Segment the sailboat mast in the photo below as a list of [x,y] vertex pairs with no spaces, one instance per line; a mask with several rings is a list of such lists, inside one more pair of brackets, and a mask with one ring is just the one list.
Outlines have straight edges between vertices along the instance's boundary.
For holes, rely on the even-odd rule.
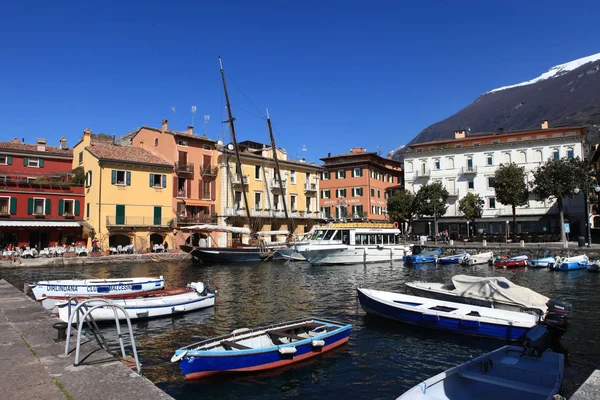
[[287,221],[290,234],[294,234],[293,233],[295,229],[293,220],[289,216],[286,202],[287,198],[286,193],[281,177],[281,173],[278,160],[277,153],[277,149],[274,138],[272,130],[272,125],[269,114],[268,109],[267,110],[267,122],[268,126],[275,165],[275,169],[280,188],[282,194],[282,198],[284,209],[285,217]]
[[225,94],[226,104],[229,120],[225,122],[229,123],[237,161],[236,171],[238,178],[241,183],[242,187],[242,194],[246,210],[246,215],[249,228],[252,234],[254,231],[251,224],[250,214],[250,210],[248,201],[246,193],[246,184],[244,181],[243,176],[242,165],[237,142],[234,125],[235,118],[233,117],[229,100],[224,71],[222,64],[221,58],[219,57],[220,70]]

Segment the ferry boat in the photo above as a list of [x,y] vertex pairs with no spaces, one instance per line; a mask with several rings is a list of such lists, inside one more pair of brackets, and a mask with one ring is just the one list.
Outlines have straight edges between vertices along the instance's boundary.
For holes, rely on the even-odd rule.
[[380,262],[402,260],[404,256],[411,254],[411,245],[405,244],[399,229],[391,224],[363,223],[339,223],[317,228],[309,239],[307,243],[296,245],[296,250],[310,263],[316,265],[348,264]]

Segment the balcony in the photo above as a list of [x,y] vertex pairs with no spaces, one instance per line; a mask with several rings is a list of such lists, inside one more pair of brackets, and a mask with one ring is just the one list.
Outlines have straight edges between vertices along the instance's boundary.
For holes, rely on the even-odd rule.
[[226,207],[224,210],[224,216],[231,217],[240,216],[245,218],[247,214],[245,208]]
[[[242,185],[242,182],[237,174],[236,174],[232,176],[232,185]],[[248,175],[245,175],[241,178],[243,179],[243,183],[244,185],[248,185],[249,177]]]
[[193,174],[194,169],[194,165],[193,163],[189,163],[177,162],[175,165],[176,172],[179,174]]
[[204,176],[212,176],[214,177],[218,175],[219,167],[217,166],[213,166],[207,165],[209,166],[205,166],[201,167],[201,175]]
[[416,172],[416,178],[420,178],[429,179],[431,175],[431,173],[429,169],[427,168],[423,169],[420,169],[420,170]]
[[280,186],[280,182],[276,178],[272,178],[270,181],[271,190],[281,190],[281,188],[286,189],[287,187],[287,181],[286,179],[282,179],[281,184]]
[[305,193],[312,192],[317,192],[317,184],[313,183],[305,183],[304,186],[304,191]]
[[106,216],[106,226],[109,228],[113,227],[146,228],[151,227],[170,228],[174,219],[170,218],[148,217],[137,217],[115,216]]
[[190,216],[181,216],[177,218],[177,225],[180,226],[192,225],[211,224],[217,224],[217,218],[212,216],[204,215],[202,216],[198,216],[194,217]]
[[449,197],[459,197],[459,193],[458,189],[447,189],[447,191],[449,195]]
[[187,190],[184,186],[184,188],[179,189],[178,188],[176,197],[179,198],[186,199],[188,197],[187,194]]
[[477,174],[477,167],[475,166],[464,166],[466,167],[462,167],[460,173],[462,175],[473,175]]

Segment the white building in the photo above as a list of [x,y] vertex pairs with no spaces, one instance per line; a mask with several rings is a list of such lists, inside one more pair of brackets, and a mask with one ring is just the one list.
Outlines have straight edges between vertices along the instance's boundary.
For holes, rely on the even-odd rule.
[[[440,181],[450,194],[447,213],[437,221],[439,230],[448,230],[466,237],[468,224],[458,209],[460,199],[470,191],[478,194],[485,200],[483,216],[476,224],[476,229],[470,228],[471,233],[506,234],[506,228],[512,229],[512,208],[497,202],[494,190],[494,175],[499,165],[512,162],[525,168],[527,182],[533,182],[533,171],[547,160],[568,157],[586,158],[588,148],[585,143],[586,128],[582,127],[564,127],[548,128],[548,121],[543,121],[541,129],[513,132],[503,132],[502,128],[497,133],[470,134],[462,130],[455,131],[455,138],[411,145],[404,155],[405,181],[406,189],[416,193],[422,185]],[[557,206],[555,200],[539,201],[531,194],[527,206],[517,207],[517,233],[530,233],[547,234],[560,232]],[[564,206],[565,215],[569,220],[572,237],[583,233],[584,207],[581,195],[572,199],[565,199]],[[414,232],[424,234],[433,232],[433,219],[427,218],[417,222],[414,226]]]

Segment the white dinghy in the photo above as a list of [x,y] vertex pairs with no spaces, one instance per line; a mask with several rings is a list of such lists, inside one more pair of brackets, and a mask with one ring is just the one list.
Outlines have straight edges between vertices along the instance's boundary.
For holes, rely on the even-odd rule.
[[67,280],[53,280],[33,282],[29,282],[29,287],[32,291],[36,300],[53,299],[67,299],[72,296],[79,297],[96,297],[100,296],[104,298],[117,297],[150,291],[159,290],[164,288],[164,279],[161,275],[160,277],[119,278],[111,278],[107,279],[103,278],[79,279]]
[[470,254],[468,256],[461,261],[461,264],[466,265],[488,264],[491,259],[493,258],[493,252],[484,252],[486,253]]

